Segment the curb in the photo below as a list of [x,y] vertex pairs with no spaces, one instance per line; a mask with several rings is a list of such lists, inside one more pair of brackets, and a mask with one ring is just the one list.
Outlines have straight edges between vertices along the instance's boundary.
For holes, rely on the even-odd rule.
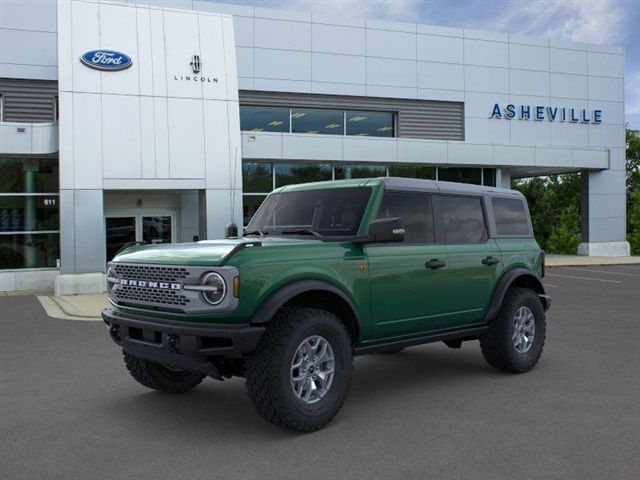
[[36,297],[42,306],[48,316],[59,319],[67,320],[88,321],[102,321],[101,316],[83,316],[74,314],[63,307],[64,302],[60,302],[55,296],[49,295],[40,295]]

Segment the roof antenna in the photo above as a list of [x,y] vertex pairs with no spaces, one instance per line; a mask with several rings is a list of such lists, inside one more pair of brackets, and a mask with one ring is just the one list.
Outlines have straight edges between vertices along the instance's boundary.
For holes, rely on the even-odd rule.
[[225,232],[225,238],[238,238],[238,228],[234,221],[235,215],[236,181],[237,165],[237,160],[238,148],[236,145],[235,152],[233,162],[230,169],[232,174],[231,183],[230,202],[231,200],[231,220],[230,224],[226,227]]

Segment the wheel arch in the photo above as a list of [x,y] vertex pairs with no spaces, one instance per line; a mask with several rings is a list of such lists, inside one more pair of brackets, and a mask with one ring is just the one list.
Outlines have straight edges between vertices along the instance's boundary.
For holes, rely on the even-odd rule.
[[520,287],[527,288],[534,291],[539,297],[543,304],[544,309],[547,310],[549,300],[545,293],[544,287],[539,277],[530,270],[523,268],[514,268],[504,273],[500,279],[494,291],[489,308],[485,317],[485,321],[489,322],[495,317],[500,309],[507,291],[512,287]]
[[254,324],[267,324],[281,308],[288,306],[319,308],[331,312],[342,321],[350,335],[353,344],[357,341],[361,332],[361,324],[355,305],[347,295],[339,288],[326,282],[318,280],[304,280],[291,283],[272,293],[258,308],[252,316],[249,323]]

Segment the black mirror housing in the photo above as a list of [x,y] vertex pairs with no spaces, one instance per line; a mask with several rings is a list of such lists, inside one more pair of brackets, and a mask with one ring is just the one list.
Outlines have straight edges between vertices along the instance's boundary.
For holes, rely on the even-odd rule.
[[367,232],[367,242],[375,243],[392,242],[400,242],[404,241],[405,231],[402,219],[398,217],[392,218],[383,218],[372,221],[369,225]]

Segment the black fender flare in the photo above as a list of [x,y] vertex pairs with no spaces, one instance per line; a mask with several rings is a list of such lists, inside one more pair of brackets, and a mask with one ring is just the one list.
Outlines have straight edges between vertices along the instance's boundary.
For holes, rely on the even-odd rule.
[[339,288],[329,283],[318,280],[302,280],[293,282],[277,290],[271,294],[264,300],[251,317],[249,323],[252,324],[263,324],[269,322],[280,308],[293,298],[305,292],[318,291],[322,291],[334,294],[340,297],[347,305],[350,309],[355,320],[358,332],[361,331],[361,324],[356,307],[348,296]]
[[486,323],[490,321],[497,315],[507,292],[516,280],[524,278],[534,286],[534,289],[539,296],[543,304],[544,309],[547,310],[550,303],[550,299],[545,293],[543,285],[537,274],[525,268],[520,267],[516,267],[505,272],[500,279],[494,291],[485,319]]

